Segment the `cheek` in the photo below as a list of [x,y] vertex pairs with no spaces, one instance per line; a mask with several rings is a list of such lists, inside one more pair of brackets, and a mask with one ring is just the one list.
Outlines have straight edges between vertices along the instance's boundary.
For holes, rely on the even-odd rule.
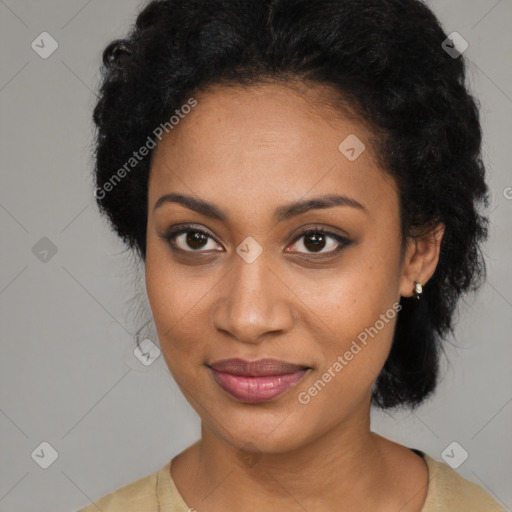
[[205,349],[214,334],[209,323],[209,298],[222,275],[217,272],[206,272],[198,267],[184,267],[173,260],[165,245],[154,239],[148,245],[145,274],[147,294],[155,324],[162,354],[169,370],[188,399],[195,393],[197,372],[205,362]]
[[398,264],[399,260],[399,245],[395,246],[387,246],[387,251],[360,249],[355,257],[333,278],[317,282],[316,290],[322,290],[322,293],[314,293],[303,284],[302,289],[296,290],[297,295],[307,296],[304,302],[313,306],[315,314],[321,321],[325,337],[318,337],[316,341],[316,349],[322,354],[319,378],[326,372],[325,379],[333,381],[328,384],[333,390],[338,388],[345,393],[359,395],[367,390],[380,372],[386,360],[390,350],[397,318],[400,309],[398,288],[399,284]]
[[374,245],[366,241],[343,257],[338,268],[332,272],[315,275],[311,274],[302,274],[300,278],[292,273],[288,274],[287,279],[292,285],[294,293],[309,307],[322,322],[323,329],[346,340],[354,338],[366,328],[371,326],[396,303],[399,297],[399,246],[391,244],[381,249],[375,246],[382,245],[377,239]]
[[193,314],[193,307],[196,287],[190,285],[190,279],[184,277],[182,272],[180,273],[168,255],[158,247],[154,247],[158,243],[152,244],[148,243],[145,271],[146,290],[164,358],[169,358],[171,362],[176,360],[176,352],[179,352],[179,348],[181,337],[178,333],[189,315]]
[[375,287],[370,291],[360,292],[355,282],[352,289],[347,282],[344,292],[337,290],[324,299],[326,307],[335,303],[337,307],[328,311],[319,304],[317,309],[330,328],[325,337],[317,337],[315,350],[322,354],[318,359],[319,363],[313,379],[296,391],[296,397],[299,403],[305,406],[304,412],[312,423],[325,420],[331,427],[338,421],[340,416],[356,409],[368,399],[373,385],[384,365],[392,345],[393,334],[400,307],[385,287]]
[[187,321],[200,307],[201,296],[205,295],[208,285],[199,273],[190,268],[186,269],[174,261],[169,250],[164,243],[149,236],[145,269],[146,290],[155,322],[160,331],[168,334],[164,337],[171,336],[180,324]]
[[345,280],[341,279],[335,283],[341,288],[331,289],[331,293],[316,298],[314,303],[317,316],[323,321],[325,336],[317,338],[317,350],[322,353],[320,372],[325,372],[337,362],[343,365],[342,369],[337,365],[337,374],[343,374],[347,379],[349,387],[356,391],[360,386],[357,382],[372,380],[377,377],[386,359],[390,349],[399,306],[386,286],[378,286],[378,283],[373,282],[367,286],[361,286],[366,282],[357,280],[357,276],[353,275]]

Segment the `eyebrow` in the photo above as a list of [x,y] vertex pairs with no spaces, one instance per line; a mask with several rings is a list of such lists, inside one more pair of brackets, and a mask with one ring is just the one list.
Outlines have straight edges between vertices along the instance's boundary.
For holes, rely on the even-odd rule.
[[[284,205],[277,208],[274,213],[274,218],[278,223],[315,209],[324,209],[339,206],[349,206],[367,212],[366,208],[360,203],[354,199],[347,196],[336,194],[329,194],[314,198],[295,202]],[[206,201],[187,195],[175,193],[169,193],[159,198],[156,202],[153,210],[157,209],[166,203],[178,203],[204,216],[222,221],[226,221],[228,217],[227,213],[215,205]]]

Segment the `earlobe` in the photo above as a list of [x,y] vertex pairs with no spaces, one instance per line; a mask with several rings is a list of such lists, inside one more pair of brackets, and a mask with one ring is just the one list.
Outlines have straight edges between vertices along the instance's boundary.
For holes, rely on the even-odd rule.
[[400,295],[404,297],[409,297],[422,295],[423,288],[434,273],[439,260],[440,249],[445,227],[443,223],[439,222],[431,229],[427,232],[417,236],[409,238],[402,267],[402,276],[400,286]]
[[414,285],[414,291],[413,289],[414,297],[418,300],[422,299],[421,298],[421,294],[423,293],[423,288],[422,284],[418,281],[415,281]]

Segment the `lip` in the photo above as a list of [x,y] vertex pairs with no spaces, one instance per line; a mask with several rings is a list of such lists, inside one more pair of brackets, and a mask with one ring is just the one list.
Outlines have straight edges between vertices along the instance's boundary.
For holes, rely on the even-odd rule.
[[215,381],[221,388],[233,397],[244,402],[257,403],[271,400],[283,394],[300,382],[311,368],[306,366],[272,359],[262,359],[255,361],[248,361],[241,359],[226,359],[208,365]]

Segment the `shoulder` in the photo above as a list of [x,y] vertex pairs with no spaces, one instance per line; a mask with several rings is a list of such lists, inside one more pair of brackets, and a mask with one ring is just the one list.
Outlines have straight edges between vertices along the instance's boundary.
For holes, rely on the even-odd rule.
[[154,473],[140,478],[95,501],[77,512],[98,512],[99,509],[103,512],[142,512],[156,512],[159,510],[157,490],[158,476],[168,464]]
[[427,464],[429,471],[429,486],[425,503],[421,512],[506,512],[489,493],[477,484],[466,479],[446,463],[437,460],[422,452],[421,452]]

